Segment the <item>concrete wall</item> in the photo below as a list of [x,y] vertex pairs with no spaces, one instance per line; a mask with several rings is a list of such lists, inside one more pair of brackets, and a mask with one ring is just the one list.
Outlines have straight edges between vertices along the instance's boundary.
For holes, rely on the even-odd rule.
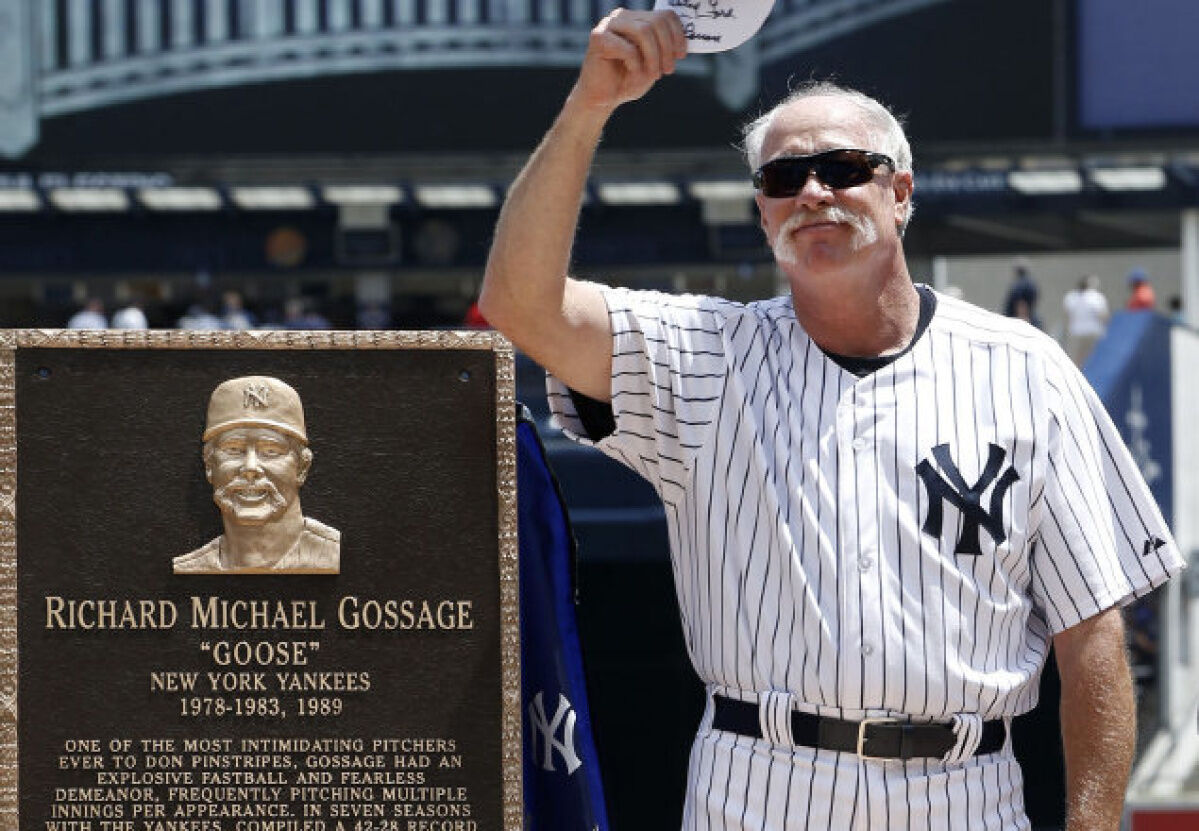
[[1199,421],[1199,387],[1194,383],[1196,366],[1199,361],[1199,333],[1176,326],[1172,333],[1171,349],[1173,405],[1174,490],[1173,530],[1180,549],[1191,560],[1189,571],[1171,583],[1167,606],[1169,635],[1167,660],[1172,664],[1167,694],[1168,726],[1178,731],[1194,732],[1194,721],[1199,700],[1199,596],[1196,592],[1199,582],[1193,571],[1199,564],[1194,561],[1199,550],[1199,435],[1195,429]]

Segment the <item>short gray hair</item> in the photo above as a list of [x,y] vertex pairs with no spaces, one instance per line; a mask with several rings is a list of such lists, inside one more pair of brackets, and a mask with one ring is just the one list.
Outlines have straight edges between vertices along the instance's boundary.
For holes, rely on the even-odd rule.
[[[875,146],[863,148],[888,155],[895,161],[896,171],[911,173],[913,169],[912,152],[900,119],[885,105],[865,93],[827,81],[809,81],[792,90],[788,95],[771,109],[742,127],[742,148],[751,171],[755,171],[762,165],[762,152],[766,136],[775,117],[779,111],[801,100],[818,97],[834,97],[846,100],[858,107],[871,129]],[[904,228],[910,220],[913,207],[909,201],[909,209],[904,221]]]

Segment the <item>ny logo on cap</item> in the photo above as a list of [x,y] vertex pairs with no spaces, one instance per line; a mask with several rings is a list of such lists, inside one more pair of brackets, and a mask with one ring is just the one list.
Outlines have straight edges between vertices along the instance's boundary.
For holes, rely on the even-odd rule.
[[270,389],[268,385],[260,383],[250,383],[243,390],[243,409],[265,409],[269,407]]

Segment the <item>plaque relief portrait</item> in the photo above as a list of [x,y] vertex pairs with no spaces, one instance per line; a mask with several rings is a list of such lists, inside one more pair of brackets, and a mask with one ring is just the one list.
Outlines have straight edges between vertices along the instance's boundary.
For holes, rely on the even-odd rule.
[[340,531],[302,514],[299,493],[311,468],[313,453],[309,447],[301,399],[295,389],[275,377],[245,376],[225,381],[216,387],[209,400],[202,452],[204,468],[223,522],[224,533],[197,549],[172,559],[175,574],[270,574],[274,573],[337,574],[340,569]]

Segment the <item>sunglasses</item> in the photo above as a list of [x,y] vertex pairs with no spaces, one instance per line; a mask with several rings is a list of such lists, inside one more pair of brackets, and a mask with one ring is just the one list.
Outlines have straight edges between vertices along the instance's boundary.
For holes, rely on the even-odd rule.
[[880,153],[857,149],[835,149],[808,155],[779,157],[761,166],[753,175],[753,184],[764,196],[772,198],[786,198],[793,197],[802,190],[810,175],[814,173],[819,182],[830,188],[838,190],[860,185],[873,180],[875,167],[885,164],[894,172],[896,163],[888,156]]

